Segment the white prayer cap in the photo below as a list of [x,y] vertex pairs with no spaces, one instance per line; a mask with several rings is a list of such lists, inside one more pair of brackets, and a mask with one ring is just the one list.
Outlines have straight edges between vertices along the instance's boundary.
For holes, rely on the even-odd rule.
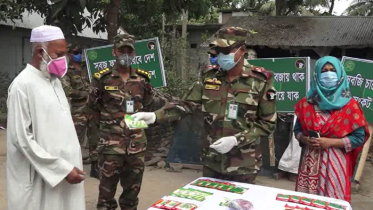
[[45,25],[34,28],[31,33],[30,43],[31,42],[47,42],[55,40],[64,39],[65,39],[62,30],[58,27]]

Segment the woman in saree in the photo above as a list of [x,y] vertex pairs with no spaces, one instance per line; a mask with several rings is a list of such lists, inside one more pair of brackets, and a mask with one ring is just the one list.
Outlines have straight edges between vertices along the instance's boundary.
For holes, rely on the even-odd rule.
[[[302,148],[302,154],[296,186],[296,191],[302,192],[340,199],[350,202],[351,196],[351,179],[353,175],[357,157],[369,135],[368,125],[358,102],[352,98],[349,88],[349,84],[346,74],[340,61],[336,57],[327,56],[319,59],[316,63],[315,69],[311,83],[311,87],[306,97],[300,100],[295,106],[295,113],[298,118],[294,130],[294,134],[299,141]],[[315,133],[321,137],[314,137]]]

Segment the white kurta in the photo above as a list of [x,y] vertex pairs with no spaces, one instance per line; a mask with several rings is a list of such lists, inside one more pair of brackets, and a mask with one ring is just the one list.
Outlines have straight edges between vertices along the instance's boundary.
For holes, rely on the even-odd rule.
[[30,65],[28,65],[14,80],[9,89],[9,94],[7,103],[8,107],[7,150],[7,188],[8,210],[85,210],[85,204],[84,187],[83,182],[76,185],[72,185],[66,182],[65,177],[70,173],[74,166],[82,170],[82,160],[80,147],[72,119],[68,102],[66,98],[60,80],[45,74]]

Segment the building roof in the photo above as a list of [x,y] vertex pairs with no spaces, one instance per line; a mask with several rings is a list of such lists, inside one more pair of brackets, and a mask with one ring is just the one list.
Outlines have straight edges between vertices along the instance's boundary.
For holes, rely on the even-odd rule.
[[[188,32],[190,30],[216,30],[220,29],[223,25],[224,24],[188,24],[187,27]],[[179,24],[176,26],[178,30],[181,30],[182,28],[182,26],[183,25]],[[167,27],[171,28],[173,26],[171,25],[167,25]]]
[[248,36],[247,45],[258,46],[279,47],[283,48],[296,47],[341,47],[345,48],[358,47],[373,47],[373,17],[330,16],[306,17],[251,17],[237,16],[231,18],[222,28],[233,26],[241,27],[249,30],[253,30],[255,34],[251,33]]

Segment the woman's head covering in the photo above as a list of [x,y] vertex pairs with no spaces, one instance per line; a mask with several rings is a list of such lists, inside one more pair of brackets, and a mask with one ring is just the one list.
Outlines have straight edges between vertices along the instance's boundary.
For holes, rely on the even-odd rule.
[[[315,66],[315,70],[312,79],[311,83],[311,87],[307,95],[307,99],[310,103],[318,105],[320,110],[333,110],[340,109],[348,103],[351,99],[351,94],[349,89],[349,85],[346,74],[341,63],[337,58],[330,56],[326,56],[321,58],[316,62]],[[338,79],[337,86],[328,88],[321,85],[320,80],[321,76],[321,72],[325,64],[329,63],[333,65],[336,71]]]

